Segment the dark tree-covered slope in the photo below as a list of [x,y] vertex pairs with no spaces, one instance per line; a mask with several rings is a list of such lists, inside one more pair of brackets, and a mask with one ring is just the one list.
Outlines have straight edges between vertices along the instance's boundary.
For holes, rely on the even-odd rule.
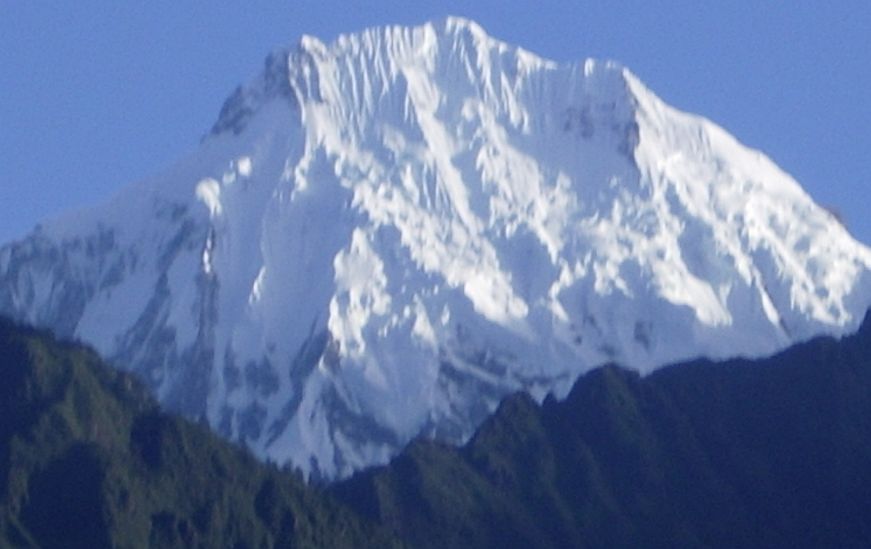
[[702,360],[666,368],[644,378],[617,367],[604,367],[581,377],[565,401],[547,400],[541,407],[523,394],[508,398],[465,447],[458,449],[425,441],[416,442],[387,467],[369,471],[335,487],[335,492],[359,511],[417,546],[431,547],[871,547],[871,323],[867,319],[859,333],[839,341],[821,337],[764,360],[715,363]]
[[47,334],[0,321],[0,546],[81,547],[386,547],[397,545],[375,527],[367,525],[321,491],[308,487],[296,476],[257,462],[248,453],[215,437],[207,429],[158,412],[156,405],[130,376],[108,368],[87,348],[57,342]]
[[866,547],[871,545],[871,322],[866,321],[859,333],[839,341],[823,337],[764,360],[701,361],[665,368],[646,378],[611,365],[581,377],[565,401],[547,400],[541,407],[524,394],[508,398],[465,447],[457,448],[426,441],[415,442],[388,466],[371,470],[330,488],[331,494],[305,484],[299,477],[258,462],[245,452],[215,437],[204,428],[163,414],[132,378],[107,367],[88,348],[56,342],[46,334],[0,322],[0,546],[59,547],[390,547],[402,541],[417,547]]

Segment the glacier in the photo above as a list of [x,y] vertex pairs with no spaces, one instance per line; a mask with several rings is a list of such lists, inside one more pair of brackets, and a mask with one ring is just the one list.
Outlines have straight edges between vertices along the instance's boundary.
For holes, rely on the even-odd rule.
[[416,435],[462,443],[506,395],[523,389],[537,398],[564,396],[580,373],[612,361],[645,373],[667,363],[694,357],[764,356],[821,333],[840,335],[856,329],[871,301],[871,252],[764,154],[744,146],[714,123],[663,104],[632,72],[612,61],[553,62],[491,37],[473,21],[452,17],[415,27],[380,27],[341,36],[329,45],[305,35],[294,48],[272,51],[259,75],[232,93],[199,148],[154,177],[129,185],[101,205],[43,222],[26,238],[0,247],[0,313],[85,341],[118,366],[137,372],[167,408],[207,421],[220,434],[248,445],[261,458],[294,466],[310,477],[333,479],[388,460]]

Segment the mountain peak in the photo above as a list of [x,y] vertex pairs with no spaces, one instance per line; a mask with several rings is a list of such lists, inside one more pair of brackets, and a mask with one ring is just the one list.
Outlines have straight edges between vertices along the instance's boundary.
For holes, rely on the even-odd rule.
[[[564,84],[572,87],[578,99],[572,109],[588,109],[581,102],[597,95],[604,96],[606,101],[621,97],[632,102],[627,93],[626,70],[617,62],[588,59],[579,63],[559,64],[491,37],[474,21],[460,17],[449,17],[414,27],[394,26],[373,27],[357,33],[343,34],[328,45],[314,36],[304,35],[294,50],[276,50],[266,58],[264,71],[247,85],[238,87],[224,105],[211,134],[240,133],[253,112],[276,98],[283,98],[295,105],[311,100],[347,110],[371,110],[372,102],[395,91],[401,94],[420,77],[438,81],[451,80],[450,85],[471,88],[475,94],[492,102],[516,102],[512,89],[552,72],[562,72]],[[510,104],[504,109],[513,109],[512,117],[520,115]]]
[[471,19],[462,16],[450,15],[442,19],[439,23],[446,29],[450,31],[457,31],[470,32],[482,37],[486,37],[488,36],[486,32],[478,23]]
[[195,154],[85,217],[0,250],[0,312],[80,338],[146,379],[165,405],[208,420],[215,428],[277,462],[291,461],[309,474],[335,477],[389,458],[403,443],[420,434],[461,442],[505,395],[522,389],[540,399],[550,392],[562,397],[580,372],[610,361],[644,372],[691,357],[761,356],[821,333],[841,334],[856,328],[871,300],[871,254],[764,154],[748,149],[711,121],[670,108],[618,62],[555,63],[494,39],[468,20],[450,18],[416,27],[383,27],[341,36],[329,44],[304,36],[297,47],[272,53],[258,77],[231,95],[209,137]]

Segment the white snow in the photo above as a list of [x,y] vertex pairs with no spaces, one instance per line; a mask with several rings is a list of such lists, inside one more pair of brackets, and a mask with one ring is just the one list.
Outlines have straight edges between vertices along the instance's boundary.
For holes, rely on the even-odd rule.
[[217,181],[211,178],[206,178],[199,182],[196,188],[196,197],[203,202],[208,209],[211,216],[216,217],[221,215],[223,210],[221,202],[221,184]]
[[243,156],[236,160],[236,168],[239,175],[246,178],[251,177],[252,171],[253,166],[251,158],[247,156]]
[[387,281],[384,272],[384,264],[370,246],[368,238],[362,230],[354,229],[349,250],[339,251],[334,260],[335,282],[336,292],[330,303],[330,313],[327,327],[337,342],[343,355],[352,359],[358,359],[366,352],[366,344],[362,333],[373,315],[385,315],[389,310],[391,299],[386,292]]

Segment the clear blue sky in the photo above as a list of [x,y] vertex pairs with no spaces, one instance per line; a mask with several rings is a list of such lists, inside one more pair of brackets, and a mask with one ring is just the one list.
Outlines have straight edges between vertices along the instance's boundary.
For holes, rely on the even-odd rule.
[[666,101],[679,108],[704,115],[725,127],[742,141],[765,152],[800,181],[818,202],[839,209],[854,235],[867,244],[871,239],[871,1],[805,2],[635,1],[631,2],[531,1],[433,2],[393,1],[367,2],[250,0],[231,2],[188,0],[38,2],[22,0],[0,0],[0,242],[21,236],[41,219],[70,208],[98,202],[126,183],[154,173],[194,147],[213,122],[222,103],[235,86],[253,76],[272,47],[294,44],[304,32],[328,41],[340,33],[383,24],[415,24],[454,13],[475,19],[492,35],[552,59],[564,61],[594,57],[615,59],[624,63]]

